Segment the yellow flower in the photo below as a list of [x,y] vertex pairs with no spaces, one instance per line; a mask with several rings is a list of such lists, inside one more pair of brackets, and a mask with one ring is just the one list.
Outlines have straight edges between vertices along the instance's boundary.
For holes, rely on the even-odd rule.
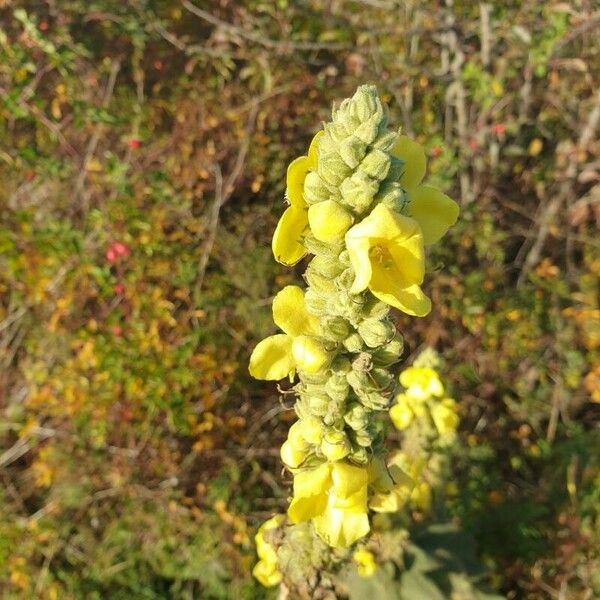
[[317,534],[331,546],[338,548],[347,547],[368,533],[370,528],[367,511],[367,499],[368,473],[366,468],[343,462],[325,463],[314,469],[300,471],[294,474],[294,497],[288,509],[288,516],[293,523],[312,520]]
[[458,427],[459,421],[459,417],[456,411],[456,403],[453,399],[447,398],[443,398],[440,402],[436,402],[431,408],[431,415],[435,426],[440,434],[454,433]]
[[307,172],[316,168],[317,164],[317,149],[318,141],[324,132],[320,131],[314,136],[306,156],[301,156],[290,163],[287,172],[287,195],[290,205],[285,211],[280,219],[273,236],[272,245],[273,254],[278,262],[289,266],[294,265],[308,253],[302,243],[302,239],[308,226],[308,208],[305,201],[303,187]]
[[308,211],[308,218],[311,231],[316,239],[325,242],[334,242],[341,239],[352,224],[353,220],[352,215],[338,203],[332,200],[327,200],[311,205]]
[[[297,286],[286,286],[275,297],[273,301],[273,318],[276,325],[286,333],[267,337],[256,346],[250,358],[249,371],[254,378],[268,380],[278,380],[288,376],[292,379],[297,367],[303,367],[302,361],[298,365],[299,352],[293,352],[294,343],[299,337],[302,341],[306,336],[317,335],[319,328],[318,318],[308,313],[305,306],[303,290]],[[307,361],[311,360],[310,364],[314,364],[315,359],[308,355]]]
[[277,567],[277,554],[275,548],[264,539],[264,532],[281,526],[285,520],[285,516],[279,513],[261,525],[255,537],[257,552],[260,560],[255,566],[253,570],[254,577],[265,587],[271,587],[280,583],[282,576]]
[[369,467],[369,478],[373,493],[369,502],[369,508],[378,513],[395,512],[399,510],[406,502],[410,496],[414,485],[414,481],[400,466],[393,458],[387,467],[384,460],[380,458],[376,458],[371,463]]
[[434,397],[441,397],[444,393],[444,388],[436,371],[428,367],[409,367],[402,372],[399,377],[399,381],[406,390],[406,395],[416,399],[425,400]]
[[410,202],[408,209],[409,216],[416,220],[421,228],[425,245],[436,243],[457,220],[459,212],[458,204],[438,190],[430,186],[420,185],[426,170],[426,160],[424,148],[406,136],[399,136],[392,151],[393,155],[405,161],[405,169],[399,181],[403,187],[409,194]]
[[415,412],[414,412],[410,402],[410,398],[403,394],[399,394],[396,398],[396,402],[390,409],[389,413],[392,421],[398,430],[403,430],[410,426],[415,416]]
[[377,565],[373,553],[363,548],[357,550],[353,553],[352,557],[357,566],[357,570],[360,577],[369,577],[373,575],[377,568]]
[[350,292],[357,295],[368,287],[374,295],[384,302],[414,316],[425,316],[431,310],[431,302],[420,288],[425,272],[423,238],[419,224],[413,219],[402,215],[379,203],[370,214],[346,233],[345,239],[351,263],[355,273],[355,279]]

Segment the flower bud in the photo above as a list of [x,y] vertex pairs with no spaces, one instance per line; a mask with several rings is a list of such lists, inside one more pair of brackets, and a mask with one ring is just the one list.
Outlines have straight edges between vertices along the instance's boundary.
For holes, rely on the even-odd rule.
[[391,163],[391,158],[389,154],[383,151],[377,149],[373,149],[364,158],[360,165],[360,170],[370,177],[379,181],[383,181],[386,177],[389,171]]
[[369,463],[370,459],[370,453],[368,449],[364,447],[359,447],[352,450],[349,456],[352,460],[354,462],[365,465]]
[[323,426],[321,420],[313,416],[309,416],[299,421],[303,438],[309,443],[315,445],[320,444],[323,436]]
[[409,200],[407,195],[399,183],[393,181],[389,182],[387,181],[382,184],[376,197],[378,202],[397,212],[402,212],[405,208]]
[[347,456],[351,450],[351,446],[346,434],[342,431],[331,431],[326,433],[321,443],[321,451],[327,459],[332,462],[341,460]]
[[338,151],[345,164],[352,169],[356,168],[365,156],[367,148],[367,144],[358,138],[352,135],[343,140],[338,147]]
[[324,336],[337,341],[342,341],[352,332],[352,327],[347,320],[340,316],[334,316],[332,317],[325,317],[321,323],[322,332]]
[[[353,135],[361,140],[368,145],[373,143],[377,137],[380,125],[381,117],[378,113],[374,114],[366,120],[355,130]],[[397,134],[393,133],[392,144],[396,138]]]
[[317,291],[325,293],[331,293],[335,292],[336,288],[334,280],[332,277],[328,277],[323,275],[316,270],[311,263],[305,272],[304,277],[308,284]]
[[356,431],[363,429],[367,426],[369,419],[370,411],[359,403],[353,403],[348,408],[344,416],[344,420],[349,427]]
[[309,205],[320,202],[329,198],[330,194],[328,187],[316,171],[310,171],[305,178],[303,188],[305,201]]
[[362,429],[355,432],[354,439],[358,445],[365,448],[369,448],[372,444],[373,440],[373,437],[370,432],[366,429]]
[[327,296],[320,292],[314,288],[309,288],[305,293],[304,300],[305,306],[308,312],[316,316],[321,316],[327,313]]
[[353,353],[360,352],[363,347],[363,342],[362,337],[356,332],[349,336],[344,340],[343,345],[348,351]]
[[318,274],[324,277],[332,279],[334,278],[344,271],[347,265],[341,263],[341,258],[344,253],[340,254],[340,259],[338,257],[318,256],[314,257],[310,264],[310,271]]
[[299,336],[293,339],[292,348],[292,355],[296,364],[299,369],[308,373],[316,373],[328,365],[332,358],[330,353],[325,349],[324,345],[319,339],[309,336]]
[[329,378],[325,384],[325,390],[330,398],[336,401],[341,402],[345,400],[348,394],[349,388],[345,373],[333,373]]
[[299,467],[304,461],[306,457],[305,452],[295,449],[292,445],[288,439],[282,446],[280,450],[280,455],[283,462],[286,466],[293,469]]
[[349,176],[352,170],[344,161],[338,152],[324,155],[319,160],[319,174],[324,182],[326,184],[337,189],[344,179]]
[[388,320],[381,320],[367,319],[360,323],[358,331],[367,346],[371,348],[375,348],[383,345],[389,342],[393,339],[395,331],[394,325]]
[[319,240],[325,242],[331,242],[342,239],[344,235],[353,223],[352,215],[339,204],[332,200],[327,200],[311,205],[308,211],[308,216],[310,228],[314,236]]
[[344,204],[350,207],[358,214],[363,214],[371,206],[373,199],[379,188],[379,182],[360,171],[356,171],[351,177],[345,179],[339,187]]
[[293,450],[300,452],[305,453],[310,449],[310,445],[303,435],[303,420],[298,420],[291,426],[288,432],[288,436],[287,440],[290,444]]
[[404,350],[404,343],[402,335],[397,332],[394,337],[389,343],[375,351],[372,356],[374,364],[379,367],[387,367],[398,361]]

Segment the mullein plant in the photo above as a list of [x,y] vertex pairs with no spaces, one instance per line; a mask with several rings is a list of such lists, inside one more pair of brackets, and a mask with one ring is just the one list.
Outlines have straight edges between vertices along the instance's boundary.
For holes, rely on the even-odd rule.
[[[387,463],[381,414],[388,411],[396,396],[397,382],[393,372],[403,353],[403,340],[390,315],[390,307],[419,318],[429,314],[432,304],[421,288],[424,279],[426,247],[437,242],[458,217],[458,204],[435,188],[421,184],[426,168],[425,150],[413,140],[388,127],[388,117],[374,86],[364,85],[332,111],[332,118],[314,137],[306,155],[294,160],[288,167],[286,196],[289,203],[278,224],[271,244],[276,261],[292,267],[306,256],[312,256],[304,275],[306,287],[288,285],[273,298],[273,320],[281,332],[258,343],[251,356],[249,370],[253,377],[264,380],[288,379],[294,385],[296,421],[281,449],[281,459],[293,476],[293,496],[287,511],[287,521],[297,527],[295,535],[335,549],[348,548],[370,532],[370,512],[396,511],[412,480],[400,469]],[[280,581],[273,553],[265,550],[271,560],[262,557],[255,575],[263,584],[274,585]],[[280,516],[269,524],[279,526],[284,522]]]

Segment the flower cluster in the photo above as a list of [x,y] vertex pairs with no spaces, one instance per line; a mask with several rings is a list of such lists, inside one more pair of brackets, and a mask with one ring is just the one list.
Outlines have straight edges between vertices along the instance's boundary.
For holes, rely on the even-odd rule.
[[307,289],[288,285],[273,298],[273,320],[282,332],[258,343],[250,358],[250,374],[258,379],[273,380],[288,378],[295,386],[297,419],[281,449],[281,459],[294,476],[293,497],[287,513],[291,523],[311,522],[317,535],[334,548],[345,548],[370,531],[369,511],[397,511],[411,488],[412,479],[396,466],[386,464],[382,422],[378,415],[388,410],[396,395],[396,379],[391,371],[403,353],[403,340],[390,316],[390,306],[412,316],[425,316],[432,304],[421,288],[425,273],[425,247],[438,241],[458,217],[458,204],[436,189],[421,183],[426,169],[425,149],[412,140],[389,129],[387,115],[373,86],[360,86],[354,96],[333,109],[332,119],[314,138],[306,155],[291,162],[287,174],[287,198],[290,202],[275,231],[272,247],[277,261],[292,266],[307,255],[314,255],[304,274]]
[[425,426],[433,424],[440,438],[446,441],[452,441],[459,422],[459,417],[456,411],[456,403],[454,399],[446,397],[444,387],[437,372],[431,367],[425,366],[411,366],[400,373],[399,380],[405,391],[398,394],[395,403],[390,410],[390,416],[397,429],[404,430],[416,421],[425,422]]

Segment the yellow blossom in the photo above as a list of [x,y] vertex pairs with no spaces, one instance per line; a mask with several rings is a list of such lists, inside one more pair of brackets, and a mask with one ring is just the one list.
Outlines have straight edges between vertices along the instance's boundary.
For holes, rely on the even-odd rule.
[[299,286],[286,286],[275,297],[273,303],[273,320],[285,333],[266,337],[255,348],[250,359],[249,371],[252,376],[258,379],[271,380],[278,380],[288,376],[293,379],[296,367],[306,366],[297,362],[299,353],[292,352],[295,339],[317,334],[319,327],[317,318],[307,312],[304,301],[304,293]]
[[428,367],[409,367],[402,372],[399,377],[400,382],[406,390],[406,394],[416,399],[427,399],[434,396],[439,397],[443,396],[444,392],[444,388],[436,371]]
[[374,511],[379,513],[394,512],[398,511],[406,502],[410,496],[415,482],[393,458],[387,466],[382,458],[374,458],[369,467],[369,478],[373,493],[369,502],[369,508]]
[[408,214],[417,221],[422,231],[425,245],[436,243],[457,220],[459,212],[458,204],[438,190],[430,186],[420,185],[426,170],[426,160],[424,148],[406,136],[400,135],[391,153],[405,162],[405,168],[399,182],[408,193],[410,201],[408,209]]
[[459,421],[459,417],[456,411],[456,403],[453,399],[445,398],[440,401],[435,403],[431,407],[431,415],[435,426],[440,434],[454,433],[456,431]]
[[285,516],[279,513],[261,525],[255,537],[257,552],[260,560],[255,566],[253,570],[254,577],[265,587],[271,587],[280,583],[282,576],[277,567],[277,554],[275,548],[264,539],[264,533],[269,530],[274,529],[281,526],[285,520]]
[[314,170],[317,165],[317,147],[319,138],[323,135],[323,131],[319,131],[313,138],[307,155],[299,157],[290,163],[287,173],[287,195],[290,205],[283,214],[275,230],[272,242],[272,249],[276,260],[283,264],[291,266],[303,258],[307,252],[302,243],[302,239],[308,227],[308,208],[305,201],[303,189],[304,181],[309,170]]
[[311,231],[318,240],[325,242],[334,242],[342,238],[352,224],[353,220],[352,215],[338,203],[332,200],[328,200],[314,204],[308,209],[308,217]]
[[368,216],[349,230],[345,237],[351,263],[355,273],[355,279],[350,292],[357,294],[369,288],[374,295],[384,302],[414,316],[425,316],[431,310],[431,303],[420,287],[425,274],[423,237],[419,224],[413,219],[400,214],[379,203]]
[[377,565],[373,553],[363,548],[357,550],[353,553],[352,557],[357,566],[357,570],[360,577],[369,577],[373,575],[377,568]]
[[340,548],[347,547],[368,533],[370,529],[367,510],[368,469],[343,462],[325,463],[316,468],[299,471],[294,474],[294,497],[288,509],[288,516],[293,523],[312,520],[317,534],[331,546]]

